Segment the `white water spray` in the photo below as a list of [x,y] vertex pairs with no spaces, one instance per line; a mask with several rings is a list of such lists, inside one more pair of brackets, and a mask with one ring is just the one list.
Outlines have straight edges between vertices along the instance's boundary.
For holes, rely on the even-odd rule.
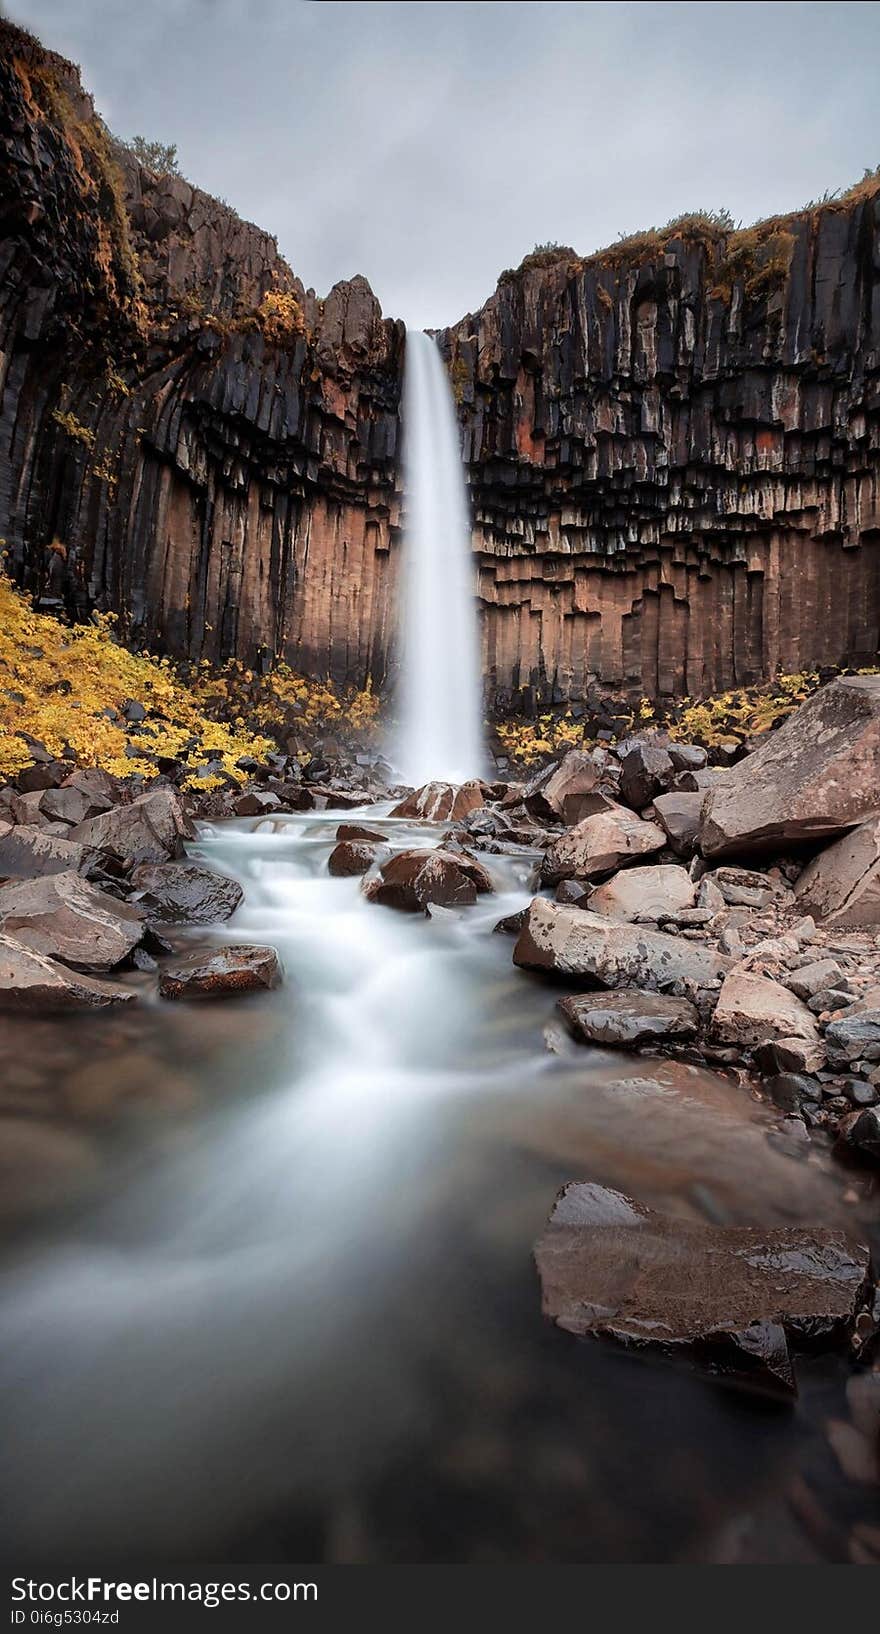
[[452,396],[441,355],[430,335],[409,331],[407,337],[404,389],[404,459],[406,512],[401,674],[399,692],[400,736],[395,757],[403,779],[417,786],[435,778],[457,783],[480,774],[483,768],[481,719],[482,707],[479,642],[467,499]]

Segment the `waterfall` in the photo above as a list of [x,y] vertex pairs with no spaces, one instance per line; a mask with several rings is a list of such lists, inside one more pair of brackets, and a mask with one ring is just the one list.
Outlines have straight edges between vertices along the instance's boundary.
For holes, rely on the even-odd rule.
[[429,335],[410,331],[407,335],[404,387],[404,461],[405,495],[404,570],[401,623],[401,668],[398,701],[400,732],[395,759],[404,780],[415,785],[438,779],[457,783],[482,773],[482,693],[475,591],[470,542],[469,514],[453,400],[441,353]]

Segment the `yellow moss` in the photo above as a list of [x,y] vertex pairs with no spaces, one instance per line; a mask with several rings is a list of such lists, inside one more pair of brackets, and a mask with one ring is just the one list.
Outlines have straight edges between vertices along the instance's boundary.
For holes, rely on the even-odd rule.
[[51,416],[62,428],[71,439],[77,441],[90,450],[94,447],[95,439],[95,432],[80,422],[72,412],[66,412],[59,409],[54,409]]
[[270,290],[265,293],[256,314],[258,324],[267,340],[276,345],[290,344],[305,333],[305,318],[300,303],[291,293],[277,290]]

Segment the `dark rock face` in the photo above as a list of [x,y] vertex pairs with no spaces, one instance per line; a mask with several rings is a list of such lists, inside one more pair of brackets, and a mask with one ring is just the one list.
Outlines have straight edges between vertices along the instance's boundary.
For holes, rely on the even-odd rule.
[[628,1347],[687,1354],[712,1370],[786,1395],[797,1391],[788,1345],[818,1346],[847,1338],[869,1290],[869,1254],[866,1246],[849,1242],[841,1232],[820,1227],[718,1228],[667,1217],[601,1185],[572,1183],[562,1189],[535,1252],[541,1282],[544,1314],[571,1333],[610,1338]]
[[107,972],[126,959],[143,936],[144,918],[138,908],[118,900],[95,888],[73,870],[11,883],[0,889],[0,929],[25,946],[52,959],[89,971]]
[[216,999],[275,988],[280,985],[282,978],[278,956],[273,948],[242,944],[227,946],[169,961],[161,970],[159,980],[159,994],[166,999]]
[[141,865],[133,870],[131,881],[139,908],[152,920],[167,923],[192,924],[206,924],[228,920],[242,901],[243,891],[237,882],[206,868],[183,863]]

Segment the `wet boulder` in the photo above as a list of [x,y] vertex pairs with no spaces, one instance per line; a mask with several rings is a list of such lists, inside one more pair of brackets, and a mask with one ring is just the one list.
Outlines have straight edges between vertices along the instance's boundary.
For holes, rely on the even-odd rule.
[[339,841],[328,858],[328,870],[331,875],[339,877],[351,877],[362,876],[376,864],[390,860],[391,854],[389,847],[378,842],[359,839]]
[[430,782],[409,794],[392,809],[391,816],[440,822],[460,820],[473,810],[484,804],[483,790],[479,781],[475,779],[459,785],[441,782]]
[[587,798],[594,795],[599,781],[599,774],[591,755],[585,752],[573,750],[537,773],[523,788],[521,798],[527,812],[542,821],[562,820],[565,824],[572,824],[591,814],[595,807]]
[[71,840],[107,852],[129,864],[162,862],[181,854],[184,840],[194,836],[194,829],[185,814],[176,793],[171,788],[162,787],[146,792],[128,805],[119,805],[100,815],[88,819],[71,830]]
[[837,836],[870,818],[879,808],[878,773],[880,766],[880,676],[842,677],[817,692],[756,750],[731,768],[723,780],[707,791],[701,819],[700,844],[705,857],[774,851],[788,844]]
[[238,907],[243,897],[242,889],[236,881],[202,866],[174,862],[140,865],[132,871],[131,882],[137,903],[152,922],[186,924],[207,924],[228,920]]
[[662,989],[681,982],[687,988],[711,987],[721,981],[732,961],[699,943],[626,923],[614,922],[583,908],[560,905],[539,897],[532,900],[514,950],[514,963],[521,967],[583,978],[610,988],[627,987]]
[[622,920],[650,919],[655,920],[676,915],[695,906],[695,887],[686,869],[674,864],[628,868],[596,888],[590,895],[589,906],[592,912]]
[[468,854],[437,849],[432,851],[412,850],[401,852],[382,865],[378,874],[366,880],[363,889],[369,900],[405,911],[414,912],[422,911],[430,904],[447,907],[473,905],[479,892],[491,891],[492,883],[487,871]]
[[701,813],[704,797],[703,792],[688,792],[676,790],[656,796],[653,802],[655,816],[665,832],[671,847],[676,854],[689,859],[697,849]]
[[0,1010],[34,1013],[50,1013],[81,1009],[102,1008],[135,1000],[136,996],[133,991],[74,970],[25,945],[13,937],[0,932]]
[[796,885],[797,905],[816,918],[842,928],[872,927],[880,925],[880,818],[876,818],[855,828],[824,850],[806,866]]
[[274,989],[280,985],[282,976],[278,955],[273,948],[246,944],[223,946],[170,960],[160,971],[159,990],[161,997],[170,1000],[189,999],[210,1000]]
[[714,1042],[746,1049],[762,1045],[770,1039],[800,1038],[807,1044],[819,1046],[820,1036],[815,1017],[801,999],[780,983],[738,966],[726,975],[712,1019],[710,1033]]
[[669,753],[664,746],[650,740],[635,742],[621,761],[620,793],[622,800],[639,812],[669,786],[674,775],[675,768]]
[[68,784],[44,791],[39,797],[39,811],[42,817],[49,822],[60,822],[73,826],[110,809],[113,803],[103,797],[99,798]]
[[542,879],[554,884],[565,878],[597,879],[662,849],[665,843],[665,833],[656,824],[644,821],[622,806],[616,805],[609,810],[589,816],[568,830],[551,844],[542,863]]
[[94,851],[88,846],[68,838],[45,833],[37,826],[26,824],[11,824],[0,822],[0,878],[33,878],[70,871],[85,873],[94,861]]
[[251,789],[242,794],[235,799],[233,807],[236,816],[245,817],[270,815],[281,807],[282,801],[278,793],[264,789]]
[[348,823],[342,823],[337,826],[335,837],[338,842],[348,841],[387,842],[388,837],[385,833],[363,825]]
[[619,989],[606,992],[569,996],[560,1000],[557,1005],[574,1036],[581,1041],[601,1046],[625,1049],[668,1041],[680,1042],[694,1039],[699,1029],[699,1015],[695,1007],[685,999],[633,989]]
[[45,956],[88,971],[107,972],[127,958],[143,937],[144,917],[139,909],[98,889],[72,870],[38,878],[12,882],[0,889],[0,929],[20,943]]
[[786,1396],[797,1392],[789,1345],[815,1348],[847,1340],[866,1300],[869,1283],[868,1248],[827,1227],[716,1227],[660,1214],[618,1192],[597,1184],[573,1182],[562,1188],[535,1252],[545,1316],[570,1333],[609,1339],[629,1348],[685,1356],[710,1372]]

